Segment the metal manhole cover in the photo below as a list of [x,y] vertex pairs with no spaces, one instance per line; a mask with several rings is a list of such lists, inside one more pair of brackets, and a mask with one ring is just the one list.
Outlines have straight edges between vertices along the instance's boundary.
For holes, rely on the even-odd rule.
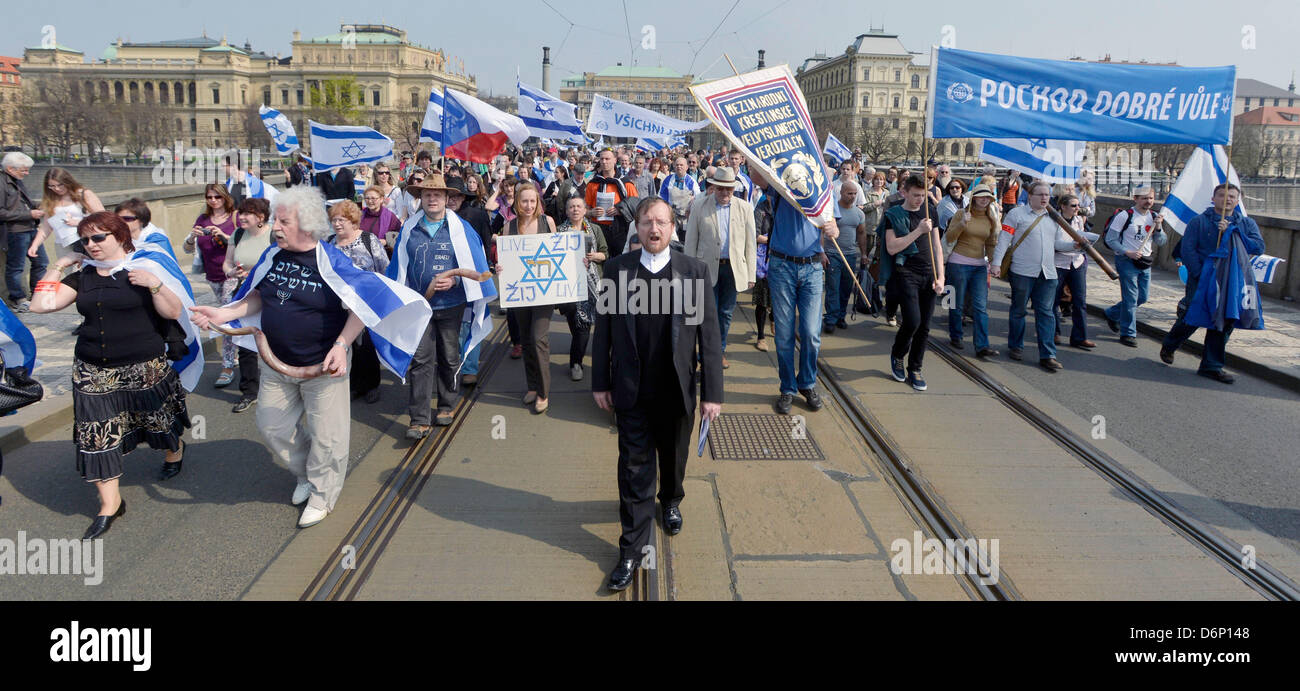
[[803,416],[798,415],[760,414],[727,414],[723,413],[711,423],[708,439],[711,455],[716,460],[826,460],[806,426]]

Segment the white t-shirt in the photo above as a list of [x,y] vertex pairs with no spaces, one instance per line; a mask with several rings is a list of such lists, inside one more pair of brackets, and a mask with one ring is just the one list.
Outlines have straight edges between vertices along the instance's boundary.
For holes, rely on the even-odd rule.
[[1125,252],[1136,251],[1142,256],[1150,256],[1152,252],[1152,242],[1154,214],[1150,211],[1144,214],[1134,210],[1131,222],[1126,230],[1120,235],[1121,228],[1124,228],[1127,212],[1118,213],[1113,220],[1109,229],[1120,236],[1120,242]]

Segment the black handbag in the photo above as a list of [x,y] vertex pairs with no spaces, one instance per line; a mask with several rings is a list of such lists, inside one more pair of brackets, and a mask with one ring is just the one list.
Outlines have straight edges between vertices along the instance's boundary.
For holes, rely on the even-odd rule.
[[[0,378],[0,416],[7,415],[21,408],[41,400],[43,396],[43,387],[36,381],[30,377],[25,367],[3,369],[3,374]],[[3,367],[3,358],[0,354],[0,367]]]

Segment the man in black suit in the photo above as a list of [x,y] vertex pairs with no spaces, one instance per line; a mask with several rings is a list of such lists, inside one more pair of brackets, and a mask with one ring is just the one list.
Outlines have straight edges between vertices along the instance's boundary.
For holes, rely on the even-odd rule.
[[345,199],[355,201],[356,191],[354,185],[354,175],[352,169],[345,167],[340,167],[326,172],[316,173],[315,178],[315,183],[326,200],[334,200]]
[[[665,531],[674,536],[683,528],[679,505],[684,495],[682,484],[694,419],[695,397],[695,362],[701,362],[700,396],[703,419],[712,420],[720,413],[723,396],[720,337],[715,302],[707,267],[700,261],[668,247],[674,235],[674,211],[668,203],[654,196],[637,207],[637,226],[643,249],[618,256],[605,263],[604,276],[615,284],[598,298],[593,350],[593,394],[599,407],[616,412],[619,440],[618,476],[621,529],[619,562],[609,577],[609,590],[624,590],[631,582],[645,546],[650,542],[657,468],[661,477],[659,495]],[[662,298],[643,299],[664,294],[674,297],[665,305]],[[642,300],[632,296],[643,290]]]

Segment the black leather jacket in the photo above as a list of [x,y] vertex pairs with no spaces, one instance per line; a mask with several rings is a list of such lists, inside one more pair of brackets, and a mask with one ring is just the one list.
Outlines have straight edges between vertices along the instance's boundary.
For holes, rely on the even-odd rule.
[[32,218],[30,212],[36,206],[29,197],[22,182],[5,171],[0,173],[0,246],[6,246],[9,232],[26,232],[36,229],[38,221]]

